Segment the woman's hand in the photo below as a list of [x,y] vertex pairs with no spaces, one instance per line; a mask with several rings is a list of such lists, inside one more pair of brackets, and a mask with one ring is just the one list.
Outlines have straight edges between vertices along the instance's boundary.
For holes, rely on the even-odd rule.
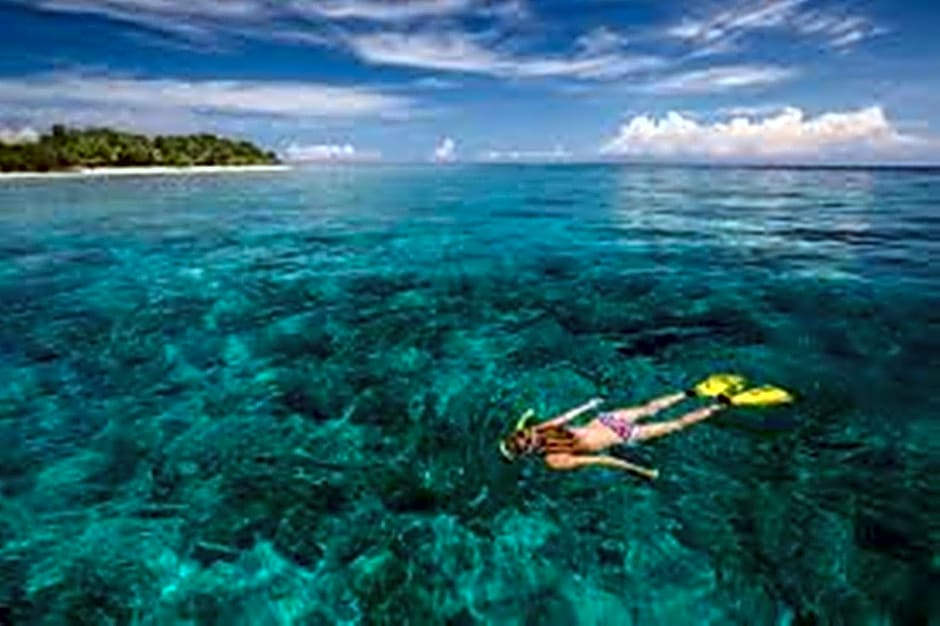
[[595,408],[605,401],[601,398],[594,398],[588,402],[554,418],[548,420],[535,426],[536,429],[542,430],[562,425],[574,419],[580,415]]

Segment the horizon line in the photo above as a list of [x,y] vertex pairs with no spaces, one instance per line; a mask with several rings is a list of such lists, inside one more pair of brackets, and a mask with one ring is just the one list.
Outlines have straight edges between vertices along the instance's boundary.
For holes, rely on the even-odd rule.
[[719,169],[919,169],[940,169],[940,161],[919,163],[895,162],[852,163],[846,162],[818,163],[792,162],[682,161],[595,159],[579,159],[555,160],[496,160],[476,159],[458,160],[442,162],[424,159],[341,160],[301,161],[281,160],[283,164],[298,168],[339,166],[352,167],[415,166],[419,165],[434,168],[447,168],[488,165],[497,166],[612,166]]

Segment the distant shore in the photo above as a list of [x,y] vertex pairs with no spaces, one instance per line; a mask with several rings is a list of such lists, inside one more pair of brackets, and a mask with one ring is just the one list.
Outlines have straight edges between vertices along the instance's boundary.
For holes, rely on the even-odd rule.
[[217,174],[247,172],[278,172],[292,169],[290,165],[276,164],[271,165],[207,166],[174,167],[164,166],[80,168],[70,170],[42,172],[0,172],[0,181],[7,180],[69,178],[127,176],[180,175],[205,174]]

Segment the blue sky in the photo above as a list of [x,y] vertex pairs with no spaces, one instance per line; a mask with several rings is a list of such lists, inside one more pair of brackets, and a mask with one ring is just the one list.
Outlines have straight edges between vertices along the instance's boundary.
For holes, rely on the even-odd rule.
[[0,61],[0,136],[13,141],[58,121],[81,125],[105,124],[151,132],[211,131],[248,137],[296,160],[529,160],[658,159],[805,162],[940,162],[940,4],[934,1],[842,0],[731,0],[702,2],[651,0],[0,0],[0,30],[5,46]]

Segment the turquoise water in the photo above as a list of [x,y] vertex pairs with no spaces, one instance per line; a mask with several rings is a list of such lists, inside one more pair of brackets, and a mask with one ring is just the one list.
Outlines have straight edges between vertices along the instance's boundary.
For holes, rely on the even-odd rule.
[[[600,166],[388,167],[244,175],[2,182],[0,194],[0,624],[343,624],[774,625],[939,623],[938,388],[940,384],[940,173],[928,171],[701,169]],[[795,407],[730,412],[666,439],[615,453],[662,471],[653,484],[608,469],[555,474],[533,463],[502,463],[494,443],[525,407],[548,416],[602,394],[613,405],[637,403],[689,385],[712,371],[734,371],[791,388],[800,398]]]

